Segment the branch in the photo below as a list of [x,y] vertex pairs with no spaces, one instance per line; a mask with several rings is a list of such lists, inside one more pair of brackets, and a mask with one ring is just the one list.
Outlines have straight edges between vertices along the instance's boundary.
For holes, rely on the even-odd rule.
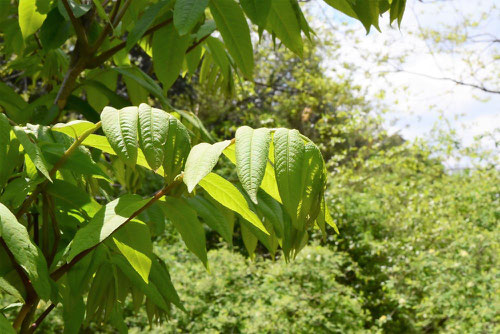
[[498,94],[500,94],[500,90],[494,90],[481,85],[479,85],[472,83],[465,82],[455,79],[447,77],[437,77],[429,75],[422,73],[415,72],[403,70],[404,69],[396,69],[396,70],[392,72],[402,72],[427,78],[435,80],[445,81],[452,82],[458,85],[470,87],[477,89],[478,89],[487,93]]
[[62,2],[66,10],[74,28],[77,36],[77,38],[83,45],[84,49],[88,47],[88,41],[85,29],[80,21],[75,17],[73,12],[68,2],[68,0],[62,0]]
[[53,303],[47,307],[47,308],[37,319],[30,327],[28,333],[32,333],[39,327],[42,322],[47,316],[55,307],[56,305]]
[[111,236],[119,229],[126,225],[130,221],[136,217],[165,195],[182,181],[183,175],[181,174],[175,178],[173,182],[166,186],[155,194],[147,203],[136,211],[121,225],[116,229],[107,237],[92,247],[83,251],[75,256],[69,263],[64,264],[50,274],[51,278],[56,281],[62,277],[66,273],[83,258]]
[[[101,126],[101,122],[97,122],[94,127],[86,131],[70,146],[56,163],[50,171],[49,174],[52,178],[56,174],[57,170],[62,167],[70,156],[87,137],[91,134],[98,130]],[[25,200],[16,214],[16,218],[20,217],[24,214],[31,204],[41,192],[48,182],[48,180],[45,181],[37,185],[37,186],[30,196]]]
[[[121,50],[126,47],[126,41],[122,41],[121,43],[103,52],[99,55],[94,58],[88,63],[87,67],[90,69],[95,68],[101,65],[105,61]],[[170,18],[152,27],[145,32],[143,36],[146,36],[150,34],[171,23],[174,19]]]

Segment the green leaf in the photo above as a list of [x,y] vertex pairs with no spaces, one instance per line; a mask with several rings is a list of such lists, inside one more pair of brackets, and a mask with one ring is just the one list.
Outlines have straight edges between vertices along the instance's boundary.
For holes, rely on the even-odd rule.
[[208,4],[209,0],[177,0],[174,7],[174,12],[173,19],[174,25],[178,32],[181,36],[186,34],[191,31],[199,20]]
[[231,142],[229,139],[225,141],[216,143],[215,144],[201,143],[193,147],[187,157],[183,180],[187,187],[190,193],[194,188],[206,175],[210,173],[217,163],[221,154],[224,150]]
[[272,1],[266,0],[240,0],[240,3],[243,9],[252,22],[260,27],[265,27],[267,20],[271,7]]
[[186,159],[191,149],[191,145],[189,133],[186,127],[177,119],[174,116],[168,115],[167,132],[166,144],[164,148],[165,152],[164,156],[163,167],[164,175],[167,183],[172,182],[177,175],[180,174],[185,165]]
[[69,38],[70,34],[70,30],[71,24],[63,18],[58,9],[54,8],[48,13],[47,17],[43,23],[41,27],[40,34],[40,39],[42,46],[46,49],[55,49],[59,47]]
[[249,254],[250,258],[254,259],[254,252],[256,248],[258,241],[258,239],[243,222],[240,225],[241,230],[241,234],[245,247],[247,250]]
[[[3,113],[0,113],[0,161],[6,161],[8,149],[10,142],[10,135],[11,127],[7,118]],[[1,171],[2,167],[0,167]]]
[[94,247],[102,242],[120,227],[129,220],[129,217],[136,211],[147,203],[150,199],[142,199],[140,196],[127,194],[109,203],[98,211],[88,224],[79,230],[74,237],[68,257],[69,262],[77,255],[83,251]]
[[[276,180],[275,173],[274,169],[269,160],[266,165],[265,173],[260,187],[267,193],[280,203],[282,203],[279,193]],[[226,157],[236,166],[236,160],[235,145],[229,145],[223,152]],[[269,148],[273,148],[272,142]]]
[[128,107],[118,110],[111,107],[105,107],[101,114],[102,126],[104,132],[111,146],[117,154],[125,163],[131,167],[135,166],[137,159],[137,151],[138,147],[137,136],[138,107]]
[[301,225],[298,220],[299,204],[301,200],[303,187],[303,172],[305,157],[305,145],[303,140],[297,130],[279,129],[274,133],[274,141],[275,169],[278,188],[284,207],[291,218],[294,225],[297,229],[302,230]]
[[139,146],[143,152],[149,165],[153,170],[157,170],[163,163],[169,129],[169,116],[166,112],[160,109],[154,108],[146,104],[141,104],[138,109],[139,125],[138,131],[139,135]]
[[248,79],[252,79],[254,66],[253,53],[253,49],[250,36],[250,31],[246,19],[240,6],[233,0],[212,0],[209,6],[212,14],[228,50],[239,68]]
[[15,334],[16,332],[7,319],[0,313],[0,332],[6,334]]
[[144,34],[154,21],[157,15],[161,13],[161,9],[167,4],[171,2],[171,0],[163,0],[151,5],[145,10],[141,17],[136,23],[128,35],[126,45],[126,50],[128,51],[141,39]]
[[272,0],[271,11],[268,17],[268,24],[274,34],[282,41],[284,45],[300,57],[303,57],[303,46],[301,34],[301,27],[294,10],[289,0]]
[[189,204],[195,209],[199,217],[212,229],[220,234],[228,243],[232,245],[233,226],[221,212],[213,205],[206,199],[200,196],[196,196],[188,199]]
[[46,162],[39,147],[34,143],[30,139],[26,133],[21,127],[15,126],[13,129],[16,136],[20,143],[23,147],[26,153],[30,158],[38,170],[49,180],[51,180]]
[[150,279],[156,286],[163,298],[177,306],[180,310],[185,310],[177,293],[173,285],[167,268],[165,264],[161,259],[154,255],[150,275]]
[[250,208],[245,198],[237,188],[233,184],[222,177],[214,173],[208,173],[200,182],[200,186],[215,200],[224,206],[240,215],[249,222],[255,226],[266,234],[269,234],[258,217]]
[[[100,116],[94,108],[86,101],[81,98],[71,94],[68,98],[67,103],[65,109],[69,111],[75,111],[78,113],[83,115],[86,120],[93,122],[97,122],[100,120]],[[89,98],[89,96],[86,97]]]
[[339,233],[339,232],[338,228],[335,223],[330,213],[327,205],[325,203],[325,220],[327,224],[334,228],[335,231],[338,235]]
[[17,221],[16,217],[11,213],[9,209],[0,203],[0,236],[3,240],[17,262],[27,274],[40,298],[48,300],[51,294],[51,285],[46,261],[43,254],[37,246],[33,244],[25,227]]
[[49,8],[50,2],[49,0],[19,0],[18,12],[19,24],[22,34],[24,39],[36,32],[42,25],[44,21]]
[[165,91],[169,89],[179,76],[186,51],[191,42],[191,38],[189,35],[179,36],[172,24],[168,25],[155,32],[153,39],[153,64],[155,72],[158,78],[162,83]]
[[253,202],[257,204],[257,192],[265,175],[265,171],[268,160],[268,156],[271,138],[269,129],[262,128],[255,130],[247,126],[244,126],[237,129],[235,137],[236,139],[236,161],[237,173],[241,183]]
[[49,184],[45,189],[55,200],[55,204],[67,211],[74,209],[81,211],[83,210],[88,216],[92,217],[101,207],[86,191],[66,181],[55,179],[53,183]]
[[304,161],[306,165],[304,166],[302,180],[303,186],[302,195],[299,206],[298,221],[306,223],[313,222],[319,213],[321,202],[322,201],[326,184],[326,172],[325,167],[321,153],[318,147],[310,141],[305,146],[305,150]]
[[[82,145],[91,147],[96,148],[100,150],[105,153],[111,154],[112,155],[116,155],[116,153],[111,146],[108,140],[105,136],[96,135],[92,134],[86,138],[82,143]],[[150,168],[143,153],[139,149],[137,159],[137,165],[139,165],[149,169]],[[164,175],[163,167],[160,167],[156,172],[157,174]]]
[[188,249],[196,255],[208,269],[205,233],[202,225],[198,219],[195,211],[184,198],[167,197],[164,201],[160,201],[160,203],[165,215],[174,225],[179,232]]
[[111,259],[111,263],[115,264],[122,272],[131,282],[133,286],[139,289],[157,306],[165,311],[170,311],[167,303],[158,289],[155,284],[151,280],[147,283],[143,280],[139,274],[127,263],[125,259],[120,256],[113,256]]
[[129,262],[130,264],[144,280],[147,284],[151,268],[153,255],[151,238],[148,226],[143,222],[132,220],[122,228],[116,231],[113,236],[113,241],[119,250]]
[[[127,93],[133,105],[138,105],[148,101],[149,91],[145,87],[135,80],[125,75],[121,77],[127,88]],[[142,72],[136,67],[131,67],[130,72],[134,73],[138,77],[142,77]]]
[[91,122],[82,120],[75,120],[67,123],[58,123],[52,126],[52,131],[60,132],[65,134],[75,139],[81,136],[85,132],[95,127],[95,124]]
[[30,115],[27,115],[22,111],[28,107],[28,103],[20,96],[8,85],[0,81],[0,106],[4,109],[6,113],[14,122],[19,123],[25,123]]

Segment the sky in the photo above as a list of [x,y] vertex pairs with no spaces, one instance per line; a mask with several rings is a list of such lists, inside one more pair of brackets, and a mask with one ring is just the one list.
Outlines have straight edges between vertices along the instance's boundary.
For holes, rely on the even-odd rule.
[[[500,90],[500,59],[493,60],[495,55],[500,55],[500,44],[478,43],[463,45],[458,48],[448,47],[452,52],[445,53],[439,52],[430,44],[414,35],[421,29],[432,29],[442,31],[448,24],[452,26],[464,19],[480,21],[479,26],[469,33],[481,41],[490,39],[490,35],[500,38],[500,8],[491,9],[497,0],[484,0],[472,1],[468,0],[434,1],[424,4],[416,0],[408,0],[402,24],[399,30],[394,23],[392,28],[388,26],[389,16],[381,17],[381,33],[374,29],[367,35],[360,23],[341,14],[320,0],[311,3],[311,13],[318,17],[318,21],[345,22],[347,28],[356,28],[357,43],[346,40],[341,49],[345,57],[354,60],[365,70],[373,73],[390,69],[390,73],[384,74],[383,78],[375,78],[370,84],[375,91],[389,82],[395,87],[407,87],[386,94],[385,101],[391,108],[384,116],[387,129],[393,133],[397,132],[407,139],[428,138],[431,130],[441,117],[446,118],[451,126],[456,129],[463,144],[468,145],[472,142],[474,136],[500,128],[500,94],[486,93],[474,88],[458,85],[449,81],[431,79],[424,76],[459,78],[464,81],[475,83],[487,82],[492,90]],[[366,54],[380,50],[393,58],[403,54],[409,55],[403,64],[393,62],[405,72],[394,72],[395,67],[387,64],[377,65],[362,58]],[[472,50],[472,56],[482,61],[490,61],[483,71],[469,73],[469,67],[463,62],[465,50]],[[492,149],[493,141],[484,138],[482,144],[486,148]],[[479,17],[485,11],[488,17]],[[500,142],[498,130],[495,139]],[[450,160],[450,164],[457,163]]]

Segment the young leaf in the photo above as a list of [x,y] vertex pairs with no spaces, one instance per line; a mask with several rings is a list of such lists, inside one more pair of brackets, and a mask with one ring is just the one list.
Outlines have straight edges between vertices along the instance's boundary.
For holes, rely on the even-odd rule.
[[32,243],[26,227],[19,223],[15,217],[7,207],[0,203],[0,236],[18,264],[25,270],[35,290],[42,299],[48,300],[51,294],[51,285],[46,262],[42,252],[36,245]]
[[148,283],[148,278],[150,273],[153,253],[152,252],[152,247],[151,238],[148,226],[143,222],[132,220],[125,226],[117,231],[113,236],[113,241],[119,250],[129,262],[132,267],[136,270],[146,283]]
[[233,184],[222,177],[214,173],[208,173],[200,182],[200,186],[215,200],[224,206],[240,215],[249,222],[255,226],[266,234],[269,234],[256,214],[252,211],[251,211],[245,198],[237,188]]
[[127,107],[119,110],[109,107],[105,107],[101,114],[102,126],[104,132],[111,146],[118,156],[127,164],[132,167],[135,166],[137,159],[137,131],[138,109],[137,107]]
[[50,5],[50,0],[20,0],[19,3],[18,9],[19,25],[24,39],[36,32],[42,25],[44,21]]
[[154,108],[146,104],[141,104],[139,107],[138,118],[139,116],[139,126],[138,130],[139,134],[139,145],[144,154],[147,161],[152,170],[156,170],[163,164],[164,158],[165,147],[169,130],[169,116],[165,111]]
[[26,133],[21,127],[15,126],[13,130],[16,136],[20,143],[23,147],[26,153],[39,171],[48,179],[51,180],[46,162],[39,147],[34,143],[30,139]]
[[165,215],[174,225],[179,232],[188,249],[192,252],[201,260],[204,265],[208,268],[207,259],[207,255],[205,233],[203,227],[197,217],[196,211],[191,208],[189,204],[185,199],[181,198],[167,197],[165,201],[160,201],[160,203]]
[[174,25],[178,32],[181,36],[186,34],[192,30],[200,18],[208,4],[209,0],[177,0],[175,4],[174,9],[173,19]]
[[69,262],[77,255],[83,251],[91,248],[101,243],[123,224],[127,222],[132,214],[148,202],[149,199],[143,199],[137,195],[131,195],[127,194],[109,203],[100,209],[87,225],[78,230],[73,240],[68,257]]
[[257,192],[261,184],[265,174],[271,137],[270,133],[268,129],[262,128],[255,130],[247,126],[244,126],[237,129],[235,137],[236,141],[235,145],[236,149],[236,164],[238,176],[243,187],[250,197],[253,202],[257,204]]
[[191,148],[191,145],[189,133],[186,127],[177,119],[169,114],[167,127],[168,127],[163,165],[164,174],[167,183],[172,182],[177,175],[181,172],[184,167],[185,162]]
[[188,192],[192,192],[194,188],[206,175],[210,173],[217,163],[222,151],[231,143],[230,139],[225,141],[216,143],[212,145],[207,143],[201,143],[193,147],[190,152],[188,157],[187,157],[183,180],[187,186]]
[[250,36],[250,31],[246,19],[240,6],[233,0],[211,0],[209,6],[219,31],[220,32],[229,52],[238,66],[246,77],[251,79],[253,75],[254,60],[253,59],[253,49]]
[[153,39],[153,64],[157,77],[162,83],[165,91],[169,89],[178,77],[182,68],[182,64],[184,59],[185,53],[191,42],[191,38],[188,34],[180,37],[172,25],[168,25],[155,32]]
[[279,193],[284,206],[294,225],[298,229],[302,229],[298,221],[298,216],[299,204],[301,200],[303,187],[303,169],[305,158],[305,144],[297,130],[279,129],[274,133],[275,159],[275,170]]

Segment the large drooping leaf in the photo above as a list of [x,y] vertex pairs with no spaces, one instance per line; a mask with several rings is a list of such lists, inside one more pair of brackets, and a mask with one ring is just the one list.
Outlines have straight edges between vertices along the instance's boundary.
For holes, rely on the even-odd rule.
[[240,3],[245,12],[252,22],[260,27],[265,27],[270,10],[272,1],[266,0],[240,0]]
[[78,231],[73,240],[68,257],[68,261],[71,261],[75,256],[83,251],[94,247],[102,242],[107,238],[115,231],[128,221],[130,216],[136,211],[148,202],[149,199],[142,199],[140,196],[127,194],[109,203],[98,211],[88,224]]
[[161,13],[161,9],[166,5],[172,1],[170,0],[161,0],[147,8],[131,30],[127,37],[126,50],[129,51],[142,37],[147,30],[153,23],[158,14]]
[[236,161],[237,173],[241,183],[253,202],[257,204],[257,192],[263,180],[268,160],[268,155],[271,138],[269,129],[262,128],[255,130],[247,126],[244,126],[237,129],[235,137],[236,139],[235,145],[236,151]]
[[211,228],[217,232],[230,244],[232,244],[232,240],[233,228],[232,224],[227,220],[226,216],[217,209],[211,202],[204,198],[200,196],[196,196],[188,199],[189,204],[195,209],[199,217],[201,217],[206,224]]
[[112,238],[113,238],[114,243],[130,264],[144,280],[147,284],[148,283],[152,262],[152,255],[153,257],[151,237],[148,226],[144,223],[136,220],[132,220],[123,227],[115,232]]
[[25,152],[30,158],[36,167],[47,179],[51,180],[51,178],[48,170],[47,163],[44,158],[42,152],[38,146],[34,143],[31,140],[26,133],[23,128],[14,125],[13,130],[16,136],[20,143],[23,147]]
[[181,36],[186,34],[191,31],[199,20],[204,11],[208,4],[209,0],[177,0],[175,4],[174,9],[173,19],[174,25],[178,32]]
[[194,188],[204,177],[210,173],[217,163],[220,156],[223,151],[231,142],[229,139],[225,141],[216,143],[212,145],[207,143],[200,143],[192,148],[186,161],[183,180],[187,187],[190,193]]
[[135,166],[137,159],[137,152],[138,146],[137,137],[138,107],[128,107],[118,110],[111,107],[105,107],[101,114],[102,126],[104,132],[111,146],[118,156],[127,164],[132,167]]
[[303,140],[297,130],[282,129],[277,130],[274,135],[274,155],[276,178],[280,195],[282,202],[294,225],[297,229],[301,229],[298,221],[299,205],[302,196],[303,184],[303,172],[305,157],[305,145]]
[[170,115],[169,114],[168,123],[168,130],[167,134],[163,164],[164,175],[167,183],[172,182],[177,175],[179,175],[183,168],[191,148],[191,143],[189,133],[186,127],[176,118]]
[[209,6],[212,14],[228,50],[237,65],[245,76],[250,79],[252,78],[254,65],[253,56],[253,49],[250,36],[250,31],[246,19],[240,6],[233,0],[211,0]]
[[79,211],[83,210],[88,216],[92,217],[101,207],[85,190],[66,181],[57,179],[45,188],[47,193],[51,195],[55,201],[55,205],[67,211],[74,209]]
[[179,36],[173,25],[170,24],[162,28],[156,32],[153,37],[153,63],[156,75],[163,85],[164,90],[168,90],[175,81],[179,75],[181,70],[186,51],[190,44],[192,39],[189,35]]
[[249,255],[252,260],[254,257],[254,252],[256,248],[258,241],[258,239],[244,223],[240,223],[241,233],[244,245]]
[[284,45],[299,56],[302,57],[303,53],[303,44],[301,34],[301,29],[300,24],[290,1],[291,0],[273,0],[268,18],[268,25],[270,30],[282,41]]
[[198,220],[196,211],[194,210],[184,198],[167,197],[164,201],[160,201],[160,203],[165,215],[174,225],[181,235],[182,238],[189,250],[195,254],[202,262],[206,267],[208,266],[207,261],[207,255],[205,233],[201,222]]
[[36,32],[42,25],[49,10],[50,6],[50,0],[19,0],[18,12],[19,24],[22,34],[24,39]]
[[237,213],[249,222],[265,233],[269,234],[258,217],[250,208],[245,198],[242,194],[233,184],[222,177],[214,173],[208,173],[200,182],[200,186],[215,200],[229,209]]
[[141,104],[139,107],[138,118],[139,116],[139,126],[138,130],[139,136],[139,145],[151,169],[156,170],[163,164],[168,132],[169,122],[169,116],[164,110],[153,108],[146,104]]
[[0,236],[9,250],[12,254],[16,261],[26,273],[38,295],[44,300],[48,300],[51,294],[51,285],[46,262],[42,252],[36,245],[32,243],[26,227],[19,223],[15,217],[9,209],[0,203]]

